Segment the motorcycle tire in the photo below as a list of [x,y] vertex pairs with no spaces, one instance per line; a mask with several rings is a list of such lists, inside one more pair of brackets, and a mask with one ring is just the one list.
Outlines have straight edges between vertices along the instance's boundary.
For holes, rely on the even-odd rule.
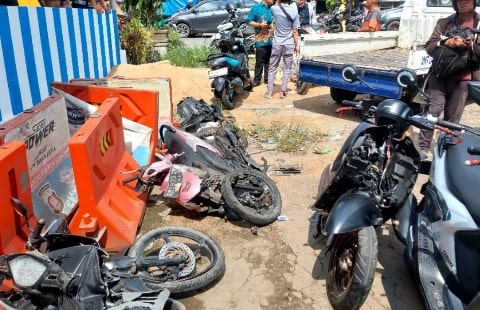
[[239,216],[244,220],[252,224],[260,226],[268,225],[276,220],[280,214],[282,203],[280,193],[274,182],[263,173],[252,169],[239,168],[228,172],[222,182],[222,195],[227,205]]
[[234,99],[235,101],[235,91],[232,89],[227,85],[226,84],[222,91],[221,97],[222,99],[222,103],[223,107],[227,110],[230,110],[234,108],[235,106]]
[[345,233],[337,235],[333,245],[329,251],[328,266],[328,274],[326,282],[327,290],[327,296],[334,309],[343,309],[347,310],[358,309],[363,305],[371,289],[375,273],[377,260],[378,246],[377,237],[373,225],[353,232]]
[[[168,248],[170,251],[166,251],[165,258],[182,255],[192,258],[192,253],[195,261],[194,267],[189,274],[179,277],[179,271],[181,272],[188,268],[192,268],[190,259],[187,264],[183,264],[180,266],[152,266],[148,268],[138,268],[135,275],[141,278],[147,287],[155,290],[160,289],[168,289],[173,294],[189,294],[209,286],[220,279],[223,275],[225,271],[225,256],[223,251],[219,244],[208,236],[198,231],[184,227],[176,226],[167,226],[151,230],[138,238],[136,240],[128,252],[128,256],[136,258],[136,260],[146,256],[152,257],[152,255],[158,257],[162,254],[162,249]],[[185,246],[192,250],[185,249]]]

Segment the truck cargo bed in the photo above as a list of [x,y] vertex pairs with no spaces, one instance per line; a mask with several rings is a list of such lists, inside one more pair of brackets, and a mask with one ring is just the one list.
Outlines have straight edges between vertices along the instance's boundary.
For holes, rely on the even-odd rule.
[[398,71],[400,68],[407,67],[410,51],[406,49],[396,48],[371,51],[346,54],[340,54],[324,56],[306,57],[302,59],[318,62],[327,63],[331,65],[340,65],[351,64],[363,68],[387,71]]

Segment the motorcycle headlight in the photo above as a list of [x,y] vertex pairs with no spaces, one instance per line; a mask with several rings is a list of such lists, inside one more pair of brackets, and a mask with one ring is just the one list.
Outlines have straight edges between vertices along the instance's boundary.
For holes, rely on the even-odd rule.
[[8,259],[7,263],[14,283],[17,287],[22,289],[35,287],[42,278],[47,270],[47,263],[42,260],[41,258],[27,254],[21,254],[12,258]]

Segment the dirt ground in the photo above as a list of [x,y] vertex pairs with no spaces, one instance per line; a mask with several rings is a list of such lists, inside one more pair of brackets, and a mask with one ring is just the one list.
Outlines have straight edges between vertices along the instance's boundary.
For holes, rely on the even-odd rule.
[[[351,114],[339,119],[335,112],[337,106],[330,97],[328,88],[317,86],[311,87],[305,95],[290,93],[285,100],[279,98],[280,75],[278,73],[274,97],[271,101],[261,97],[267,87],[262,85],[242,95],[235,109],[230,112],[236,119],[237,125],[248,128],[260,123],[267,124],[275,120],[287,124],[299,124],[310,129],[325,133],[323,138],[295,154],[282,153],[266,148],[262,144],[252,143],[249,150],[255,159],[266,158],[270,167],[269,175],[276,183],[282,195],[282,213],[288,217],[288,221],[279,221],[258,229],[258,235],[251,234],[249,225],[242,222],[227,222],[221,218],[196,214],[181,208],[167,207],[160,201],[149,204],[141,231],[164,225],[181,225],[202,231],[218,241],[226,255],[226,272],[222,279],[212,287],[194,296],[180,300],[190,309],[331,309],[326,294],[325,285],[327,262],[321,254],[325,241],[322,237],[313,239],[317,219],[310,207],[314,201],[321,172],[327,163],[331,162],[347,136],[358,123],[358,119]],[[403,261],[403,245],[397,241],[388,222],[377,230],[379,245],[378,263],[373,287],[362,309],[377,309],[410,310],[423,309],[423,304],[412,273]],[[156,63],[141,66],[123,65],[113,69],[109,76],[140,77],[170,77],[172,85],[172,101],[175,105],[187,95],[210,102],[215,100],[211,91],[206,69],[190,69],[174,67],[167,63]],[[300,165],[302,171],[298,174],[276,175],[273,170],[277,165]],[[313,152],[315,147],[321,150],[331,148],[331,153],[320,155]],[[159,198],[155,191],[152,198]],[[292,82],[289,89],[295,89]]]

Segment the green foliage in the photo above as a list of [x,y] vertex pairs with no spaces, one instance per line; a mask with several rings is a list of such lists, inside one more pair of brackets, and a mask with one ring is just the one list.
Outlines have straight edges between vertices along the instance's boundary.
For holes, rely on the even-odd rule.
[[283,124],[279,122],[272,122],[269,128],[262,124],[257,124],[252,133],[262,140],[272,139],[277,145],[277,149],[282,152],[293,153],[304,151],[307,145],[315,141],[324,134],[312,131],[298,124],[293,125],[291,124]]
[[188,47],[182,44],[177,46],[169,46],[166,55],[162,56],[159,60],[169,60],[172,64],[176,66],[189,67],[207,67],[207,59],[208,55],[218,51],[207,45],[196,46],[192,47]]
[[152,30],[144,26],[138,18],[133,18],[125,24],[122,28],[120,35],[121,48],[126,51],[128,62],[132,64],[142,64],[150,62],[153,60],[154,52],[154,47],[152,39]]
[[185,44],[182,42],[180,34],[177,32],[175,28],[170,26],[171,27],[167,27],[168,33],[167,35],[168,37],[169,48],[174,48]]
[[124,0],[122,5],[122,9],[130,15],[139,20],[147,27],[158,28],[163,24],[163,14],[162,5],[165,0]]

